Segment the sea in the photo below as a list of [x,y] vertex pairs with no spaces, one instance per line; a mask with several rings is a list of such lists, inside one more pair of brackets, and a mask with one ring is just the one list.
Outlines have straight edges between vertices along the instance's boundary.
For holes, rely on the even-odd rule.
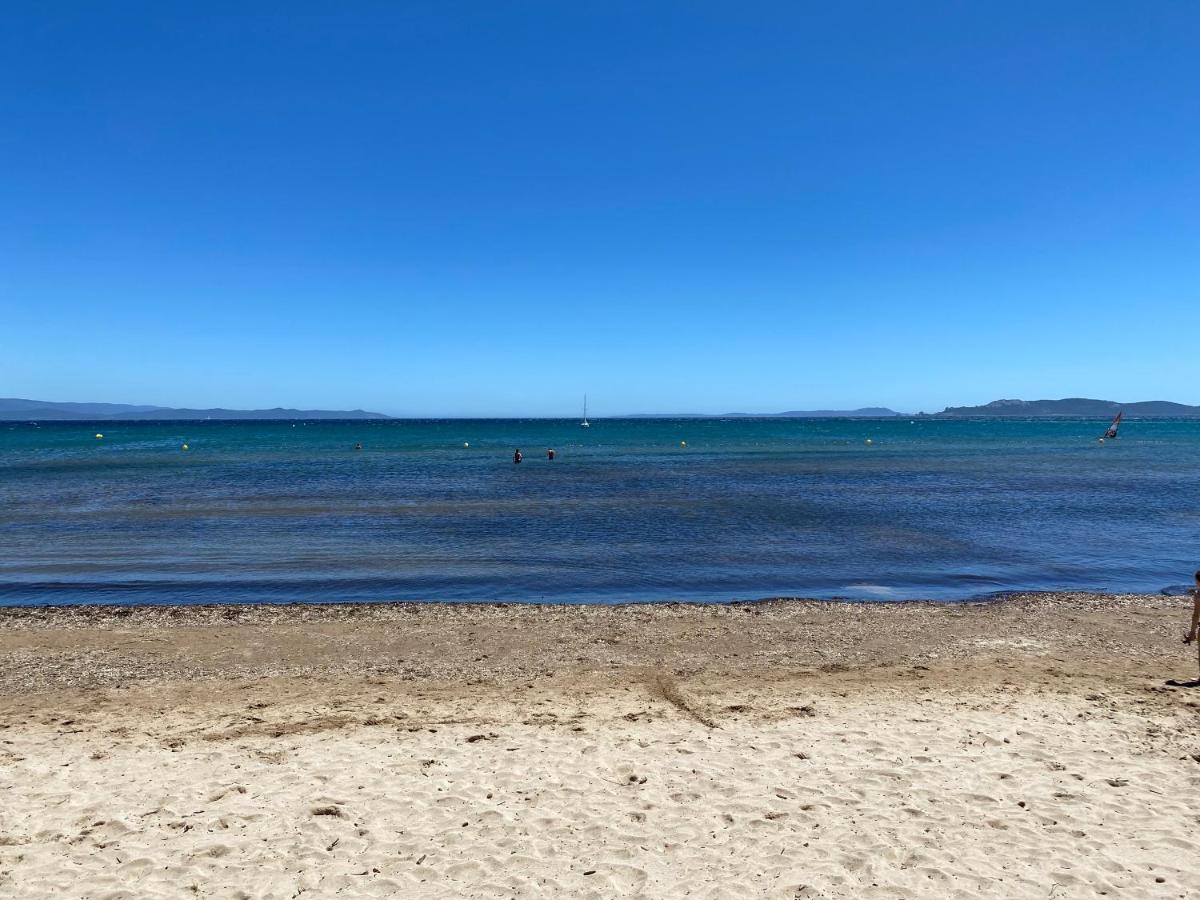
[[1010,591],[1182,592],[1200,563],[1200,420],[1125,419],[1118,440],[1098,441],[1108,421],[1076,419],[918,419],[597,419],[586,430],[575,420],[403,420],[0,423],[0,605],[429,602],[612,603],[670,601],[724,602],[779,597],[842,598],[865,601],[972,600]]

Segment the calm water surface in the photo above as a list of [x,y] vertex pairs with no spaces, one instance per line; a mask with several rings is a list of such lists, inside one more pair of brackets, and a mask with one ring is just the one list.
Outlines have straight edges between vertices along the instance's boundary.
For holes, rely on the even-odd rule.
[[[88,603],[168,603],[427,600],[566,601],[723,600],[783,596],[883,599],[975,597],[1002,590],[1067,588],[1154,592],[1187,582],[1200,563],[1200,420],[1126,420],[1119,441],[1096,442],[1108,422],[1075,420],[598,420],[587,430],[568,420],[0,424],[0,605]],[[515,447],[526,452],[523,465],[510,462]],[[559,451],[553,464],[544,459],[547,446]]]

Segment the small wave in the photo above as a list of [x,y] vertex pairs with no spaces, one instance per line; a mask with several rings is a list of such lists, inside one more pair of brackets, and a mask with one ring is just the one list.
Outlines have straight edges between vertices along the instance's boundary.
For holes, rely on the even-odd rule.
[[1175,584],[1163,587],[1160,593],[1165,596],[1174,596],[1185,595],[1189,593],[1193,590],[1193,586],[1189,584]]
[[845,590],[880,597],[892,597],[896,596],[896,590],[887,586],[871,584],[852,584],[846,586]]

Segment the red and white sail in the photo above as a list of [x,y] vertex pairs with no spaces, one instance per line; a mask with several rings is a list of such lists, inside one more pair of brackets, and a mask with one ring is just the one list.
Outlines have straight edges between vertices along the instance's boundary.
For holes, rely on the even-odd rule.
[[1123,411],[1119,411],[1113,420],[1108,429],[1105,433],[1104,437],[1109,438],[1116,438],[1118,435],[1118,431],[1123,415]]

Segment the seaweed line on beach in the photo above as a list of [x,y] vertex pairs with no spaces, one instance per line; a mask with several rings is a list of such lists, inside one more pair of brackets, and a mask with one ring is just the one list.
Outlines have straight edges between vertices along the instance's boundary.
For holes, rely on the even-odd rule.
[[714,729],[719,728],[717,723],[691,705],[682,693],[676,681],[664,671],[658,669],[647,682],[650,693],[654,696],[667,702],[688,716],[706,727]]

